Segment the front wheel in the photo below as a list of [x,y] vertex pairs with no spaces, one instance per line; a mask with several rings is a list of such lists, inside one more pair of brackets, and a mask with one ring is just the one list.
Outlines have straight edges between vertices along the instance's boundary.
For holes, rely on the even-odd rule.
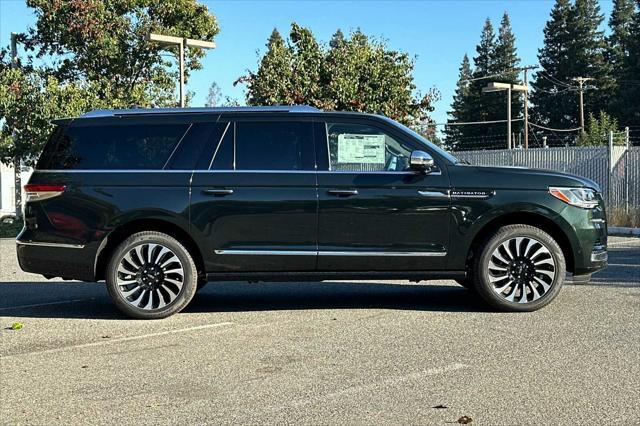
[[191,300],[196,292],[198,276],[196,266],[188,250],[176,239],[163,233],[152,231],[135,233],[117,247],[110,260],[106,275],[107,289],[113,301],[120,310],[129,316],[141,319],[158,319],[165,318],[182,310]]
[[474,270],[474,284],[478,293],[493,307],[506,311],[533,311],[541,308],[551,302],[558,294],[565,278],[566,268],[564,256],[560,247],[550,235],[538,228],[527,225],[509,225],[501,228],[483,244],[476,259]]

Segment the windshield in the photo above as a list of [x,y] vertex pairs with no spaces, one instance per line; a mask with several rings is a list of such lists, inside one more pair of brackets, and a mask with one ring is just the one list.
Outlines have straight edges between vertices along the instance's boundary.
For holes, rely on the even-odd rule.
[[387,121],[407,132],[426,145],[431,149],[435,151],[440,155],[449,161],[455,164],[459,163],[461,161],[451,154],[430,141],[420,134],[412,129],[400,123],[390,119],[386,117],[384,117]]

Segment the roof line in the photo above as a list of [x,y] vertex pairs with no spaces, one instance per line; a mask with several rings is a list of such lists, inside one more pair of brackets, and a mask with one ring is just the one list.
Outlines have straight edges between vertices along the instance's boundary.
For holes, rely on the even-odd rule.
[[240,107],[216,107],[212,108],[208,107],[182,108],[148,108],[101,110],[94,110],[81,115],[82,118],[111,117],[126,115],[174,114],[189,114],[212,113],[235,112],[241,112],[245,113],[254,112],[322,112],[322,110],[306,105],[294,105],[290,106],[262,106]]

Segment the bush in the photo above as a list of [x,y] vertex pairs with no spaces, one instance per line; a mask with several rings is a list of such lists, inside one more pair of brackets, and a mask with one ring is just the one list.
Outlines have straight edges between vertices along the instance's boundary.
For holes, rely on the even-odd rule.
[[629,227],[640,227],[640,208],[631,208],[627,211],[624,207],[618,207],[614,208],[610,208],[608,211],[608,226]]

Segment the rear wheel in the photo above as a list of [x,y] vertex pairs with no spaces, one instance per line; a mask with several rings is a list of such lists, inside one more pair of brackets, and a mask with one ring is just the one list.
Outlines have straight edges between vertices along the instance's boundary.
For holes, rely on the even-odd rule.
[[474,274],[474,284],[479,294],[492,306],[498,309],[508,311],[534,311],[546,305],[554,299],[560,291],[566,272],[565,260],[561,249],[552,237],[540,229],[529,225],[509,225],[501,228],[483,244],[475,261]]
[[191,255],[181,243],[171,236],[156,231],[147,231],[133,234],[115,249],[107,268],[107,289],[113,301],[120,310],[131,317],[142,319],[158,319],[165,318],[182,310],[192,299],[197,287],[197,270]]

